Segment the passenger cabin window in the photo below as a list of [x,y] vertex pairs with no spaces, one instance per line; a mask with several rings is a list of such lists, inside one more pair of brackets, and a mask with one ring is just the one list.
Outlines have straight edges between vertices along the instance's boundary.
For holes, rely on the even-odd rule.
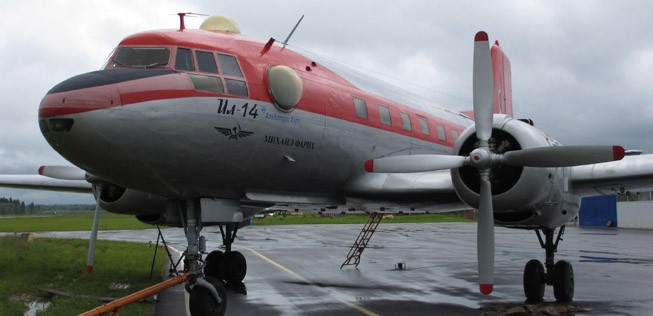
[[456,130],[452,130],[452,134],[454,141],[458,139],[459,136],[459,132]]
[[427,122],[428,121],[424,118],[418,118],[419,120],[421,130],[422,134],[427,135],[429,135],[429,130]]
[[411,131],[412,129],[410,118],[408,114],[406,113],[400,112],[401,117],[402,121],[402,126],[404,130]]
[[438,134],[438,138],[443,141],[446,141],[446,135],[444,126],[439,124],[436,124],[436,126]]
[[360,98],[354,97],[354,101],[356,116],[366,119],[368,118],[367,108],[366,105],[365,100],[364,100]]
[[391,125],[391,119],[390,112],[387,106],[379,105],[379,112],[382,124]]
[[146,68],[168,66],[170,54],[170,49],[163,47],[121,47],[115,56],[112,63],[112,67],[141,68]]
[[175,69],[180,70],[190,71],[194,71],[195,69],[191,51],[190,49],[180,48],[178,48],[177,51],[175,65]]
[[217,53],[218,61],[220,65],[221,69],[221,73],[228,76],[241,77],[242,79],[243,75],[242,72],[235,57],[233,56]]
[[218,70],[213,53],[209,52],[201,51],[196,51],[196,55],[198,66],[200,72],[214,73],[217,74]]

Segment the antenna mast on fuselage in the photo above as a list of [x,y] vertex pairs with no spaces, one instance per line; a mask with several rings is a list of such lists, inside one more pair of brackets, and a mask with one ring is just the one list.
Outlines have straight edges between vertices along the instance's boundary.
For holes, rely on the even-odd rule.
[[283,44],[283,50],[287,45],[289,40],[294,33],[297,28],[303,19],[304,17],[304,15],[302,15],[296,24],[293,28],[290,33],[286,38],[282,44]]

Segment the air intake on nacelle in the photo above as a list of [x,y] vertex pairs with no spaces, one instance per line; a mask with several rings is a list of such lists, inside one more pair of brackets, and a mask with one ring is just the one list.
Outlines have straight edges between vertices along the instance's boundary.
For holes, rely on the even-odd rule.
[[240,34],[240,29],[237,23],[232,19],[228,17],[224,16],[211,16],[204,21],[200,26],[200,29],[215,32],[220,32],[233,33]]

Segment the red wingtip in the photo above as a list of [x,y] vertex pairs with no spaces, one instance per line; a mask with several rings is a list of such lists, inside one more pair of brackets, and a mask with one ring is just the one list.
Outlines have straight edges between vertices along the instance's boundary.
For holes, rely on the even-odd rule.
[[93,271],[93,266],[91,265],[87,265],[85,269],[85,272],[88,273],[92,273]]
[[487,33],[483,31],[480,31],[476,33],[474,41],[488,41],[488,37]]
[[493,284],[480,284],[480,292],[485,295],[488,295],[492,293],[493,289]]
[[43,175],[44,167],[45,166],[40,166],[42,167],[39,167],[38,171],[39,175]]
[[623,159],[625,155],[625,150],[623,147],[619,146],[613,146],[613,156],[615,161]]
[[367,160],[364,165],[365,170],[368,172],[372,173],[374,168],[373,169],[374,161],[372,160]]

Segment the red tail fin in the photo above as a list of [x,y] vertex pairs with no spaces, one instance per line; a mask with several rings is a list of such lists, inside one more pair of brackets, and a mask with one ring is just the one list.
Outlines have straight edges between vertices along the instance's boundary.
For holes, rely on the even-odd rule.
[[499,45],[497,40],[490,50],[493,70],[494,86],[494,113],[501,113],[513,116],[512,99],[511,74],[510,61]]

